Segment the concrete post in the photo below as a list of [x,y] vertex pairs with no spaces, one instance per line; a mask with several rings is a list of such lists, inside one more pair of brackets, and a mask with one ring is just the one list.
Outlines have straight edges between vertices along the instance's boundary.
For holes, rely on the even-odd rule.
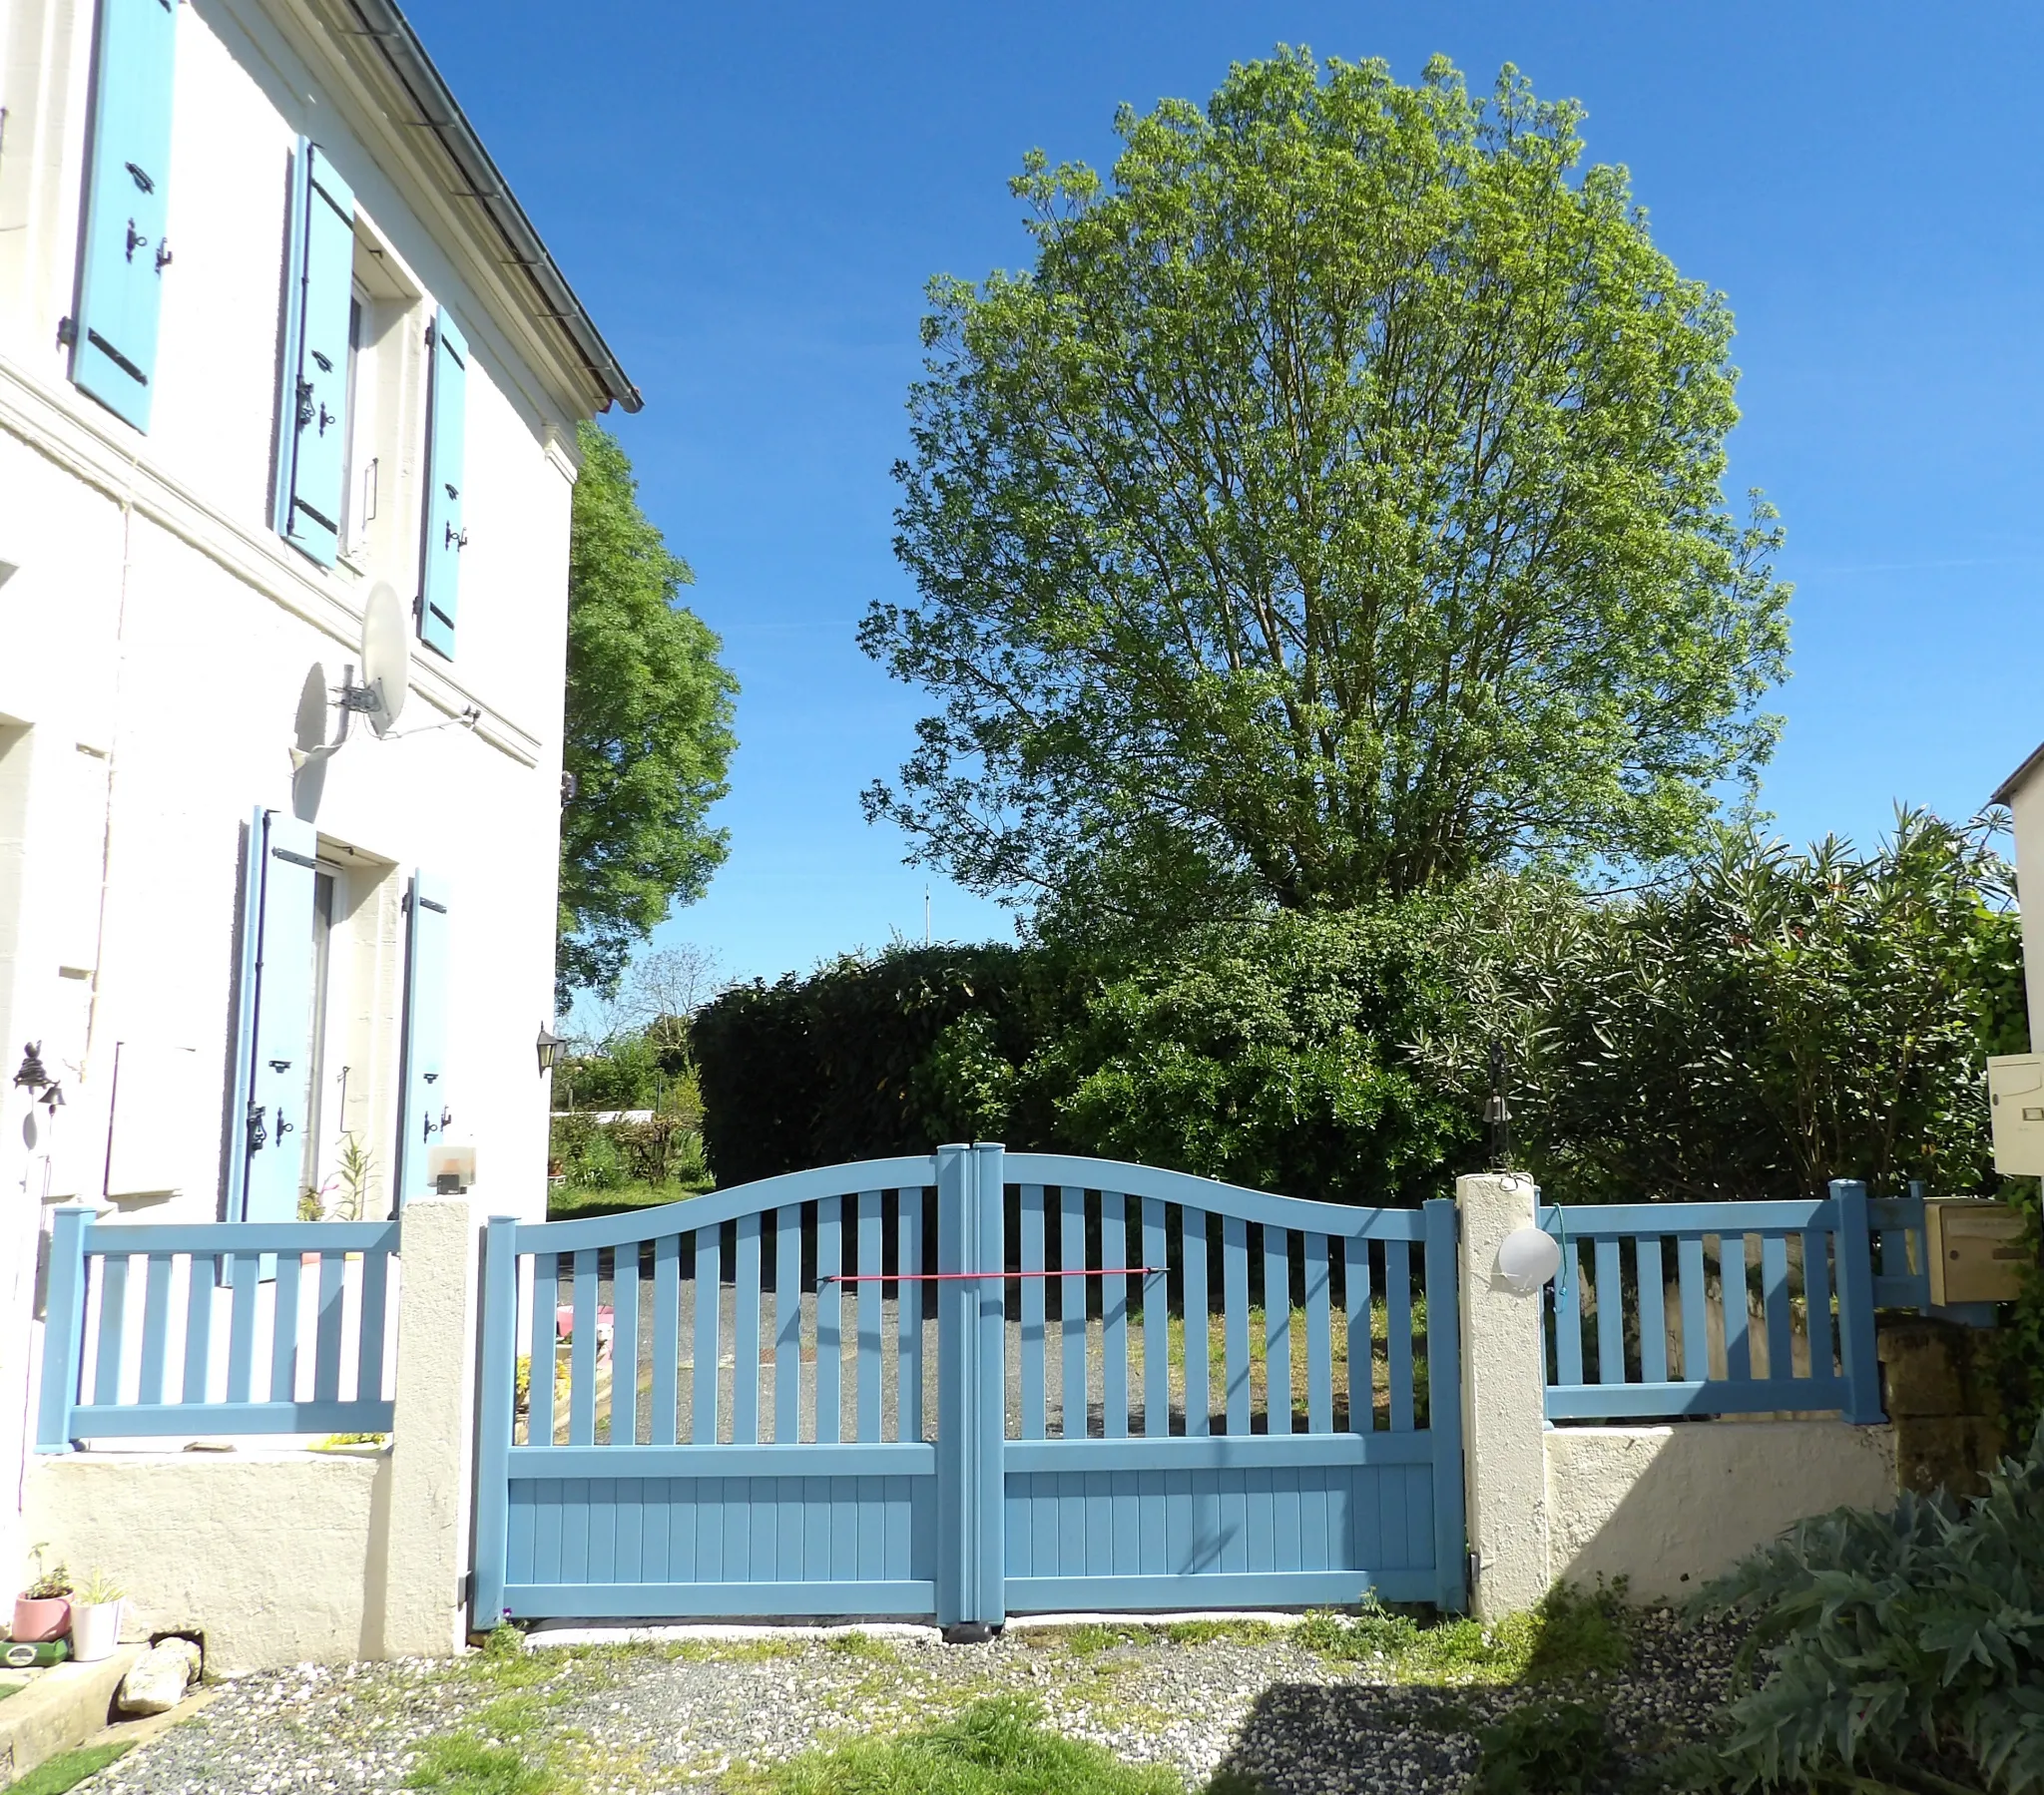
[[394,1421],[388,1476],[388,1507],[380,1554],[372,1548],[372,1563],[381,1563],[381,1656],[446,1656],[465,1639],[467,1609],[461,1582],[468,1570],[468,1528],[472,1435],[478,1232],[467,1196],[419,1196],[406,1203],[402,1217]]
[[1549,1522],[1546,1477],[1542,1295],[1512,1291],[1497,1274],[1497,1250],[1508,1233],[1534,1224],[1536,1191],[1531,1179],[1517,1174],[1483,1174],[1458,1178],[1465,1482],[1468,1538],[1477,1563],[1470,1600],[1476,1616],[1487,1619],[1531,1606],[1549,1586]]

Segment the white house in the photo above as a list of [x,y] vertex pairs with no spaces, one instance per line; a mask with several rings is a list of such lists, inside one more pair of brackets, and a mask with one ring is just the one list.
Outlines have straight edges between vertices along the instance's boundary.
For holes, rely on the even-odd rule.
[[[641,402],[394,4],[376,0],[0,0],[0,1468],[19,1486],[41,1230],[59,1201],[167,1220],[291,1218],[305,1203],[381,1218],[426,1187],[432,1146],[473,1145],[476,1199],[494,1213],[541,1214],[548,1102],[534,1041],[551,1015],[569,517],[577,420]],[[334,704],[379,582],[410,612],[409,702],[384,738]]]

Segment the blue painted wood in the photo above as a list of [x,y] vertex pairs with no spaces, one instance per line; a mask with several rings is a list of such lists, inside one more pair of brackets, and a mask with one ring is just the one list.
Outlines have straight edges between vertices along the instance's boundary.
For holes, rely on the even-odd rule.
[[600,1257],[596,1249],[582,1249],[574,1254],[572,1273],[572,1310],[570,1348],[569,1445],[589,1446],[595,1441],[596,1375],[599,1340],[598,1290]]
[[482,1331],[475,1498],[474,1549],[469,1621],[471,1630],[489,1630],[503,1617],[509,1531],[508,1457],[512,1447],[515,1365],[519,1291],[515,1217],[491,1216],[486,1224],[483,1250]]
[[1183,1267],[1183,1314],[1186,1391],[1186,1436],[1205,1439],[1211,1432],[1212,1389],[1209,1356],[1209,1311],[1208,1219],[1206,1210],[1190,1207],[1180,1208]]
[[[1643,1234],[1666,1235],[1715,1233],[1734,1219],[1744,1231],[1757,1233],[1793,1231],[1834,1226],[1835,1215],[1830,1198],[1756,1201],[1601,1204],[1568,1207],[1564,1220],[1571,1239],[1630,1238]],[[1538,1226],[1557,1232],[1561,1218],[1555,1206],[1542,1204],[1538,1211]]]
[[[923,1436],[923,1406],[924,1384],[923,1337],[924,1284],[912,1281],[897,1283],[898,1381],[897,1404],[897,1436],[903,1442],[920,1442]],[[926,1193],[919,1185],[897,1191],[897,1270],[912,1274],[920,1272],[923,1262],[923,1213]]]
[[534,1255],[528,1378],[528,1439],[536,1444],[551,1443],[555,1432],[555,1369],[557,1362],[557,1307],[559,1300],[559,1264],[557,1254],[542,1252]]
[[863,1275],[855,1288],[856,1360],[855,1406],[856,1438],[861,1441],[878,1441],[881,1437],[881,1283],[872,1276],[881,1270],[882,1192],[872,1189],[856,1196],[857,1269]]
[[1413,1336],[1413,1311],[1410,1266],[1410,1246],[1405,1239],[1392,1239],[1385,1242],[1384,1252],[1388,1342],[1390,1429],[1400,1432],[1410,1432],[1415,1426]]
[[1154,1267],[1142,1280],[1145,1364],[1144,1371],[1144,1435],[1170,1436],[1171,1428],[1169,1336],[1170,1310],[1167,1266],[1169,1255],[1165,1203],[1156,1197],[1144,1197],[1141,1208],[1144,1265]]
[[[1061,1436],[1068,1439],[1086,1438],[1090,1431],[1088,1387],[1086,1323],[1090,1278],[1073,1276],[1060,1278],[1062,1358],[1061,1407]],[[1083,1270],[1086,1265],[1085,1193],[1083,1187],[1068,1184],[1060,1189],[1060,1269]]]
[[156,1253],[149,1256],[147,1265],[139,1392],[139,1401],[144,1404],[158,1404],[164,1400],[165,1374],[168,1351],[168,1332],[172,1254]]
[[1332,1432],[1332,1364],[1328,1243],[1325,1235],[1309,1234],[1303,1237],[1304,1286],[1307,1372],[1307,1428],[1313,1435]]
[[760,1441],[760,1371],[762,1351],[761,1311],[762,1297],[762,1217],[757,1213],[737,1218],[733,1342],[734,1376],[732,1439],[736,1444]]
[[674,1444],[679,1434],[681,1241],[678,1235],[666,1234],[653,1241],[654,1273],[654,1319],[651,1343],[650,1439],[653,1444]]
[[91,1400],[102,1407],[117,1404],[125,1341],[130,1259],[125,1253],[102,1259],[100,1279],[101,1300],[94,1385]]
[[1252,1410],[1247,1223],[1240,1215],[1223,1214],[1224,1345],[1227,1431],[1230,1436],[1248,1435],[1252,1430]]
[[1720,1235],[1719,1256],[1720,1297],[1726,1353],[1727,1378],[1738,1383],[1753,1377],[1748,1335],[1749,1296],[1747,1242],[1745,1234],[1733,1228]]
[[721,1297],[721,1225],[701,1225],[694,1231],[694,1274],[692,1282],[693,1325],[692,1440],[700,1444],[714,1444],[719,1438],[718,1398],[719,1312]]
[[1608,1384],[1620,1384],[1626,1381],[1624,1350],[1624,1312],[1620,1242],[1613,1238],[1600,1238],[1595,1242],[1598,1356],[1598,1382]]
[[282,1252],[393,1251],[398,1249],[400,1224],[395,1221],[360,1223],[284,1221],[280,1222],[133,1223],[92,1223],[86,1250],[93,1254]]
[[1397,1466],[1430,1466],[1435,1455],[1427,1435],[1414,1432],[1403,1434],[1265,1435],[1214,1435],[1200,1441],[1132,1436],[1119,1441],[1009,1441],[1003,1458],[1008,1475],[1083,1475],[1228,1471],[1236,1472]]
[[1291,1387],[1290,1310],[1288,1230],[1266,1223],[1263,1230],[1265,1270],[1265,1346],[1267,1375],[1267,1431],[1274,1435],[1293,1432]]
[[53,1215],[45,1316],[45,1341],[36,1443],[38,1453],[69,1452],[74,1435],[72,1415],[80,1387],[87,1289],[85,1237],[92,1211],[77,1205],[63,1205]]
[[615,1249],[613,1260],[613,1308],[612,1385],[608,1419],[607,1444],[630,1446],[639,1440],[638,1401],[641,1384],[640,1305],[641,1252],[639,1242]]
[[1836,1226],[1838,1325],[1842,1374],[1849,1391],[1843,1417],[1852,1424],[1873,1425],[1885,1419],[1880,1402],[1867,1194],[1863,1182],[1833,1180],[1830,1190],[1838,1209]]
[[[1020,1281],[1019,1384],[1020,1405],[1019,1434],[1024,1439],[1043,1439],[1047,1433],[1045,1355],[1046,1278],[1024,1276]],[[1021,1186],[1019,1225],[1020,1269],[1025,1273],[1045,1269],[1045,1188],[1040,1183]]]
[[201,1431],[211,1435],[308,1434],[338,1432],[387,1432],[392,1426],[394,1403],[347,1400],[333,1402],[272,1400],[236,1404],[210,1404],[197,1411],[185,1402],[75,1406],[72,1412],[74,1438],[95,1438],[188,1436]]
[[1547,1419],[1578,1421],[1720,1414],[1762,1413],[1787,1410],[1814,1412],[1845,1408],[1850,1392],[1842,1378],[1751,1379],[1736,1383],[1723,1379],[1695,1380],[1614,1387],[1599,1384],[1549,1387],[1546,1399]]
[[1432,1511],[1434,1527],[1432,1546],[1436,1604],[1445,1611],[1458,1612],[1466,1605],[1466,1537],[1461,1391],[1458,1262],[1458,1214],[1452,1201],[1431,1198],[1422,1207],[1428,1231],[1423,1251],[1427,1302],[1428,1431],[1433,1453]]
[[1104,1610],[1128,1612],[1230,1607],[1290,1608],[1349,1604],[1366,1592],[1390,1602],[1432,1601],[1435,1577],[1430,1570],[1274,1571],[1116,1576],[1110,1575],[1013,1577],[1006,1582],[1010,1613]]
[[1765,1317],[1769,1376],[1777,1380],[1793,1375],[1792,1346],[1792,1325],[1789,1303],[1787,1240],[1779,1234],[1762,1237],[1763,1312]]
[[1669,1376],[1665,1300],[1665,1281],[1661,1238],[1654,1236],[1641,1236],[1636,1243],[1641,1329],[1641,1377],[1645,1382],[1666,1382]]
[[256,1326],[256,1301],[260,1286],[260,1254],[240,1251],[230,1260],[230,1277],[233,1289],[230,1325],[227,1401],[237,1403],[251,1400]]
[[1374,1428],[1373,1354],[1374,1338],[1368,1239],[1352,1239],[1343,1243],[1347,1341],[1347,1381],[1350,1431],[1363,1435]]
[[1107,1184],[1133,1197],[1155,1197],[1165,1202],[1188,1204],[1254,1221],[1343,1238],[1361,1236],[1417,1241],[1423,1237],[1423,1225],[1416,1210],[1330,1203],[1264,1192],[1159,1167],[1052,1153],[1018,1152],[1005,1155],[1006,1174],[1011,1181],[1073,1184],[1096,1190]]
[[774,1372],[773,1443],[790,1446],[800,1440],[801,1232],[801,1205],[789,1204],[775,1209]]
[[320,1257],[315,1337],[313,1399],[323,1401],[338,1400],[340,1383],[346,1263],[344,1255],[329,1253]]
[[296,1400],[298,1357],[298,1315],[301,1262],[299,1254],[280,1248],[275,1255],[270,1395],[271,1403],[290,1403]]
[[[357,1345],[356,1391],[359,1399],[381,1398],[388,1317],[389,1254],[374,1253],[363,1256],[360,1318]],[[511,1325],[515,1336],[515,1314]]]
[[1806,1324],[1809,1343],[1811,1375],[1818,1377],[1833,1373],[1835,1367],[1831,1310],[1831,1284],[1829,1258],[1831,1237],[1823,1232],[1809,1231],[1802,1234],[1804,1291]]
[[1556,1370],[1552,1381],[1564,1385],[1580,1384],[1583,1380],[1580,1236],[1572,1228],[1568,1241],[1562,1246],[1562,1263],[1555,1279],[1549,1287],[1554,1319]]
[[[838,1579],[780,1582],[680,1580],[660,1584],[661,1612],[677,1616],[768,1617],[798,1615],[828,1618],[927,1617],[933,1606],[933,1583],[928,1579],[903,1579],[874,1582]],[[645,1583],[598,1584],[507,1584],[505,1599],[512,1612],[529,1617],[636,1617],[645,1614],[649,1590]]]
[[[214,1297],[218,1282],[219,1261],[211,1254],[196,1254],[190,1258],[186,1314],[185,1359],[181,1384],[182,1400],[188,1403],[205,1403],[210,1379]],[[365,1393],[375,1395],[373,1388]]]
[[[976,1381],[972,1375],[977,1349],[977,1309],[968,1280],[956,1277],[937,1283],[938,1357],[938,1408],[936,1445],[937,1545],[934,1609],[939,1625],[952,1625],[967,1619],[977,1583],[977,1564],[971,1536],[979,1524],[976,1440],[970,1408]],[[936,1154],[936,1230],[939,1273],[956,1273],[979,1269],[977,1216],[973,1198],[974,1167],[969,1147],[945,1144]]]
[[[1005,1426],[1006,1340],[1004,1286],[998,1278],[963,1286],[976,1300],[975,1387],[971,1403],[975,1525],[972,1537],[974,1577],[968,1619],[998,1627],[1005,1619],[1003,1464]],[[981,1267],[1003,1266],[1006,1172],[1001,1144],[982,1142],[973,1147],[969,1195],[977,1237],[970,1248],[971,1260]]]
[[[1684,1235],[1678,1242],[1684,1373],[1688,1380],[1700,1380],[1709,1376],[1708,1327],[1708,1293],[1704,1244],[1701,1235]],[[1571,1382],[1565,1375],[1560,1381]]]
[[820,1444],[841,1439],[842,1385],[842,1323],[844,1286],[837,1280],[842,1268],[841,1231],[842,1197],[820,1199],[816,1205],[815,1352],[814,1440]]
[[604,1478],[691,1482],[737,1479],[819,1480],[866,1478],[915,1479],[936,1477],[936,1447],[930,1443],[843,1443],[831,1444],[692,1445],[577,1448],[514,1446],[509,1449],[506,1474],[515,1481]]
[[[1127,1334],[1128,1280],[1126,1275],[1102,1276],[1102,1374],[1103,1438],[1118,1438],[1128,1435],[1130,1369]],[[1101,1269],[1126,1267],[1129,1263],[1126,1235],[1127,1197],[1123,1193],[1103,1189],[1100,1193],[1101,1215]]]

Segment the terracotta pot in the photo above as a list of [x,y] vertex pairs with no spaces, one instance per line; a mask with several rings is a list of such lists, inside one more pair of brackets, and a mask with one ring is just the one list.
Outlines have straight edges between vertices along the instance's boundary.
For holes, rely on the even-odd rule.
[[72,1655],[79,1662],[99,1661],[112,1655],[118,1644],[124,1598],[118,1597],[108,1602],[73,1604],[70,1616]]
[[16,1597],[11,1635],[16,1642],[36,1642],[62,1638],[70,1626],[70,1601],[66,1598],[32,1598],[24,1595]]

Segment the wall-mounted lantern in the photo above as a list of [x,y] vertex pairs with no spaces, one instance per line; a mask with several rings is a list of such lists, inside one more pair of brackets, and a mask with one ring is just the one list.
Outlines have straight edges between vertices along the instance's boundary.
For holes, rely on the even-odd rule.
[[563,1038],[556,1036],[547,1025],[543,1024],[537,1036],[536,1049],[539,1072],[543,1077],[551,1072],[556,1064],[560,1048],[564,1045]]

